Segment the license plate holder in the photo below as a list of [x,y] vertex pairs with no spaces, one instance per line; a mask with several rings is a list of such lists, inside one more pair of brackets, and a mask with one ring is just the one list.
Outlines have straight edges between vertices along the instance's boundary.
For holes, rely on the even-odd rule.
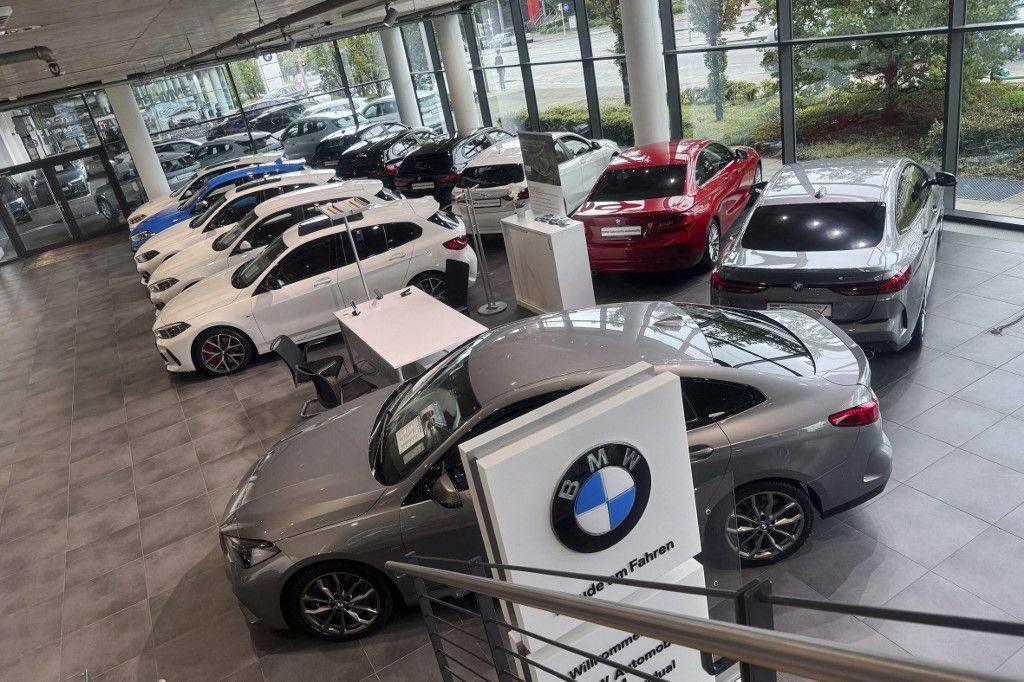
[[788,302],[770,302],[766,305],[768,310],[777,310],[781,309],[792,310],[803,312],[813,312],[821,315],[827,318],[831,318],[832,314],[832,303],[810,303]]
[[642,235],[642,227],[638,226],[623,225],[623,226],[601,227],[601,238],[622,238],[637,237]]
[[484,199],[473,199],[473,206],[476,208],[500,208],[501,204],[501,198],[486,198]]
[[436,186],[434,182],[430,181],[431,182],[415,182],[411,183],[411,189],[415,190],[428,189],[432,189]]

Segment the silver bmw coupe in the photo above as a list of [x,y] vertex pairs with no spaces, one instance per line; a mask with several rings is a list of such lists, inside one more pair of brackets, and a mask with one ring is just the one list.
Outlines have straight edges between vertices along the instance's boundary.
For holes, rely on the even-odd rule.
[[[369,394],[306,422],[271,448],[244,477],[230,499],[220,529],[228,576],[248,618],[275,628],[293,627],[329,639],[351,639],[380,628],[397,601],[415,602],[411,578],[386,574],[385,561],[402,559],[408,552],[467,560],[484,552],[457,444],[640,360],[679,376],[685,407],[690,457],[706,552],[756,565],[774,562],[793,554],[810,535],[816,514],[829,515],[881,493],[891,471],[891,447],[882,429],[865,353],[845,334],[821,316],[786,310],[755,313],[684,304],[636,301],[535,317],[488,330],[447,356],[417,379]],[[406,438],[404,426],[428,413],[432,416],[421,438]],[[556,487],[556,481],[537,480],[522,484]]]
[[925,332],[927,301],[941,235],[943,213],[942,188],[956,185],[956,177],[946,172],[929,173],[921,164],[906,158],[843,158],[787,164],[766,184],[749,215],[725,249],[711,279],[711,303],[754,310],[791,309],[810,310],[831,320],[860,344],[889,351],[921,343]]

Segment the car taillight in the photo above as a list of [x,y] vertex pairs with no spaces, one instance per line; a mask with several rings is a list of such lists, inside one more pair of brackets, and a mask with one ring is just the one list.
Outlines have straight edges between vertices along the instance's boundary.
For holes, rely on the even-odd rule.
[[716,269],[711,275],[711,284],[712,288],[717,290],[734,293],[756,293],[766,290],[766,284],[753,282],[743,282],[725,279],[720,276]]
[[463,250],[467,245],[467,236],[460,236],[449,240],[443,243],[443,247],[450,250]]
[[522,200],[529,199],[530,195],[528,188],[524,188],[518,193],[517,198],[518,200]]
[[397,174],[397,166],[393,164],[388,164],[385,169],[385,174],[392,177]]
[[453,185],[458,183],[461,178],[461,172],[457,171],[454,171],[440,180],[440,182]]
[[834,287],[830,290],[841,295],[856,296],[877,295],[895,293],[906,287],[912,276],[911,264],[907,264],[897,273],[888,279],[878,283],[857,284],[843,287]]
[[660,233],[667,233],[676,231],[686,228],[692,221],[694,217],[690,214],[678,214],[673,216],[655,221],[652,225],[654,231]]
[[847,427],[864,426],[876,422],[880,417],[880,410],[878,402],[875,398],[868,402],[828,416],[828,420],[833,426],[842,427]]

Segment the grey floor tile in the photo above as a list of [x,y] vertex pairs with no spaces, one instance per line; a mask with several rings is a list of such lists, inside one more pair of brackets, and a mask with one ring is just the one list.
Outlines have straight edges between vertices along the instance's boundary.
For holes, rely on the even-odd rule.
[[[301,679],[323,681],[334,679],[358,680],[375,672],[357,642],[342,643],[333,645],[309,640],[294,640],[284,649],[267,655],[260,659],[260,663],[268,682],[286,681],[297,676]],[[429,679],[427,669],[421,669],[421,679]],[[434,671],[437,669],[435,658]]]
[[992,367],[966,359],[946,354],[914,370],[910,376],[915,383],[940,392],[951,394],[970,385],[993,371]]
[[78,584],[68,589],[64,594],[62,614],[62,630],[65,634],[79,629],[125,609],[134,604],[142,602],[147,598],[144,565],[141,557],[90,580]]
[[962,445],[964,449],[1019,472],[1024,473],[1024,421],[1014,416],[1009,416],[1004,418]]
[[999,528],[1015,535],[1020,538],[1024,538],[1024,504],[1021,504],[1001,518],[995,525]]
[[992,299],[1019,305],[1024,305],[1024,280],[1006,273],[997,275],[973,288],[970,293],[980,297]]
[[962,450],[956,450],[907,481],[908,485],[989,523],[994,523],[1024,501],[1024,475],[986,459]]
[[[183,401],[181,405],[186,418],[197,417],[211,412],[216,413],[228,410],[235,411],[239,407],[233,403],[237,403],[237,397],[231,385],[221,385],[214,389]],[[232,404],[234,409],[226,407]]]
[[159,679],[155,655],[152,650],[147,649],[140,655],[129,659],[100,675],[93,678],[96,682],[148,682]]
[[26,569],[37,562],[45,559],[56,560],[64,553],[66,540],[66,523],[60,522],[46,527],[36,532],[0,545],[0,578],[4,578],[12,574]]
[[15,462],[9,466],[9,476],[7,485],[15,485],[53,470],[67,467],[69,462],[69,455],[67,447],[60,447],[49,452],[33,457]]
[[131,466],[127,466],[113,472],[71,487],[68,496],[68,507],[70,516],[83,512],[132,493],[134,489]]
[[133,524],[109,534],[95,541],[67,552],[66,556],[65,589],[70,589],[76,585],[93,579],[140,558],[142,554],[139,525]]
[[171,590],[186,580],[213,570],[223,570],[224,558],[219,545],[218,532],[213,528],[208,528],[179,540],[151,553],[146,556],[146,575],[148,592],[150,596]]
[[259,436],[252,428],[250,423],[232,425],[207,434],[200,438],[194,439],[193,444],[200,462],[205,462],[215,459],[232,452],[240,448],[256,444],[263,446]]
[[216,680],[250,666],[256,659],[245,621],[238,609],[232,609],[182,636],[161,645],[155,649],[159,675],[166,680],[184,679],[207,680]]
[[196,466],[179,473],[164,478],[153,484],[137,490],[137,496],[141,518],[147,517],[183,502],[206,493],[206,488],[200,467]]
[[171,405],[136,418],[127,423],[127,427],[130,441],[136,441],[149,434],[182,421],[184,417],[181,407],[176,400]]
[[[995,635],[884,620],[867,620],[870,626],[915,656],[934,661],[940,661],[980,671],[993,671],[1021,648],[1022,644],[1018,637]],[[1010,620],[1008,614],[934,573],[927,573],[885,605],[891,608],[996,620]]]
[[1024,551],[1024,540],[997,528],[991,527],[952,555],[935,568],[934,572],[987,602],[998,607],[1018,619],[1024,618],[1024,573],[1008,569]]
[[984,327],[976,324],[970,324],[943,317],[929,315],[928,328],[924,342],[925,346],[943,351],[948,351],[961,345],[970,339],[986,331]]
[[125,442],[102,451],[72,461],[70,467],[70,480],[73,485],[80,484],[101,476],[105,475],[122,468],[130,466],[132,462],[129,445]]
[[123,497],[96,508],[71,516],[68,520],[68,550],[72,550],[108,536],[114,532],[135,524],[139,522],[137,505],[134,493]]
[[63,525],[68,518],[66,495],[47,499],[16,509],[5,509],[0,516],[0,543],[4,543],[20,537],[41,531],[56,525]]
[[53,642],[38,649],[28,652],[14,660],[5,661],[4,669],[0,673],[0,682],[57,682],[61,679],[60,670],[60,642]]
[[238,611],[237,603],[222,566],[215,566],[204,572],[195,574],[183,579],[165,591],[152,596],[149,602],[153,624],[153,637],[155,647],[204,626],[208,622],[225,613]]
[[956,249],[941,249],[938,255],[939,262],[960,266],[972,268],[995,274],[1001,273],[1021,263],[1024,258],[1017,254],[1001,252],[985,248],[978,248],[970,246],[962,246]]
[[952,397],[937,404],[906,423],[909,428],[955,446],[959,446],[978,435],[1002,418],[1001,413]]
[[71,443],[71,460],[76,461],[99,453],[106,452],[119,445],[128,443],[127,428],[123,425],[118,425],[101,432],[83,437],[73,436]]
[[184,420],[159,429],[130,442],[131,453],[133,461],[136,465],[140,462],[168,450],[188,443],[191,437]]
[[147,602],[143,601],[68,634],[63,637],[61,671],[66,676],[85,668],[96,675],[100,675],[112,668],[141,654],[150,638],[151,621]]
[[9,615],[0,619],[0,661],[13,661],[27,652],[41,649],[47,645],[60,642],[61,596],[54,596],[40,602],[34,606]]
[[193,447],[189,442],[172,448],[144,460],[135,462],[134,473],[135,484],[138,489],[142,489],[168,477],[198,466],[199,463]]
[[125,400],[129,429],[132,423],[146,416],[156,413],[172,412],[178,405],[179,401],[177,392],[170,386],[144,396]]
[[37,476],[7,488],[5,495],[4,508],[11,510],[31,504],[39,500],[65,495],[68,489],[68,467],[62,467],[57,469],[53,469]]
[[148,517],[142,520],[142,540],[144,552],[148,555],[176,541],[194,534],[199,531],[214,525],[215,521],[210,509],[207,496],[205,494]]
[[1024,406],[1024,381],[1019,375],[1006,371],[995,369],[987,375],[970,385],[957,392],[956,396],[964,400],[1007,414],[1012,413]]
[[207,489],[211,490],[228,485],[237,485],[242,478],[247,474],[254,464],[264,453],[261,443],[251,446],[242,448],[202,464],[202,474],[205,480]]
[[905,481],[918,473],[951,451],[953,446],[892,422],[886,422],[883,428],[890,441],[893,451],[893,465],[891,477],[898,481]]
[[987,332],[983,332],[957,347],[950,350],[950,354],[993,367],[998,367],[1012,361],[1024,353],[1024,339],[1005,335],[994,335]]
[[64,563],[60,554],[38,560],[23,569],[0,580],[0,618],[31,606],[49,597],[58,596],[63,592],[64,578]]

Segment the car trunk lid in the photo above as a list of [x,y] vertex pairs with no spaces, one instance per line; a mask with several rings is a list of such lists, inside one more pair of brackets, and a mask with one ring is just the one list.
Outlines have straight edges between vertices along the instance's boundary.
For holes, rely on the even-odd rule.
[[846,334],[834,324],[819,314],[809,313],[793,310],[782,309],[766,311],[762,314],[781,324],[800,340],[812,358],[815,374],[835,384],[852,386],[858,384],[870,386],[870,366],[863,350]]
[[693,224],[694,215],[688,212],[691,203],[688,197],[665,197],[655,199],[609,202],[587,202],[572,216],[584,223],[588,242],[646,241],[659,238],[667,233],[683,230]]

